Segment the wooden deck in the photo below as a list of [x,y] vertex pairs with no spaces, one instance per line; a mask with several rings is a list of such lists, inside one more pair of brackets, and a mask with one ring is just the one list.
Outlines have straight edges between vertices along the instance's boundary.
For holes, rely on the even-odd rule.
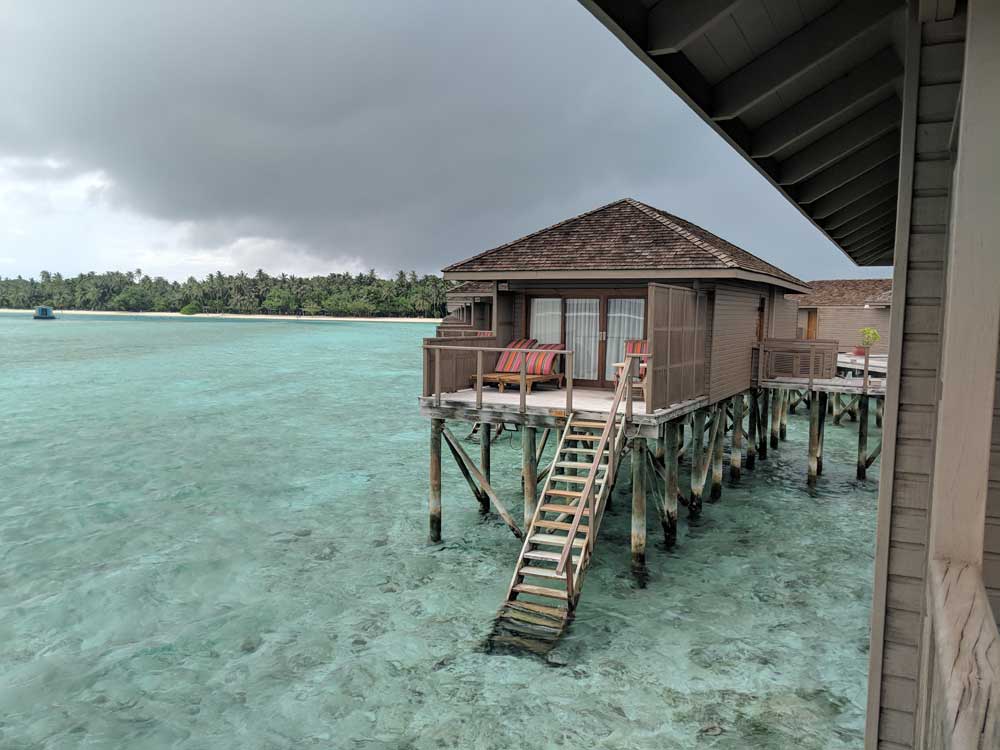
[[[811,386],[808,378],[778,377],[761,381],[759,386],[772,389],[777,388],[800,390],[814,390],[819,392],[853,394],[861,394],[863,390],[863,378],[857,377],[813,379]],[[868,394],[873,397],[880,398],[885,396],[886,390],[886,380],[882,378],[870,378],[868,385]]]
[[[508,390],[503,393],[492,389],[484,389],[482,407],[476,408],[476,391],[472,387],[454,392],[441,394],[440,405],[435,406],[433,396],[419,397],[420,412],[425,417],[452,419],[474,422],[485,421],[496,423],[501,422],[541,427],[562,427],[566,420],[566,392],[562,389],[534,390],[526,396],[525,412],[520,412],[520,393],[516,390]],[[708,405],[707,395],[647,413],[643,399],[637,398],[633,401],[633,422],[643,437],[658,437],[658,425]],[[607,420],[614,394],[611,390],[576,387],[573,392],[573,413],[582,418]],[[617,410],[622,414],[626,408],[622,403]]]
[[[837,364],[838,370],[851,370],[861,372],[864,367],[864,357],[862,356],[841,353],[838,355]],[[880,375],[885,376],[887,372],[887,355],[871,355],[869,358],[869,372],[874,376]]]

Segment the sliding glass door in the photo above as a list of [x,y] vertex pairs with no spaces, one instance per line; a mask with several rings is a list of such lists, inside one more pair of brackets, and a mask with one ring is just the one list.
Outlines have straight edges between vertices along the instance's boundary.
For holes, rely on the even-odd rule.
[[645,298],[607,298],[607,316],[605,366],[604,377],[607,384],[614,383],[614,364],[624,361],[625,341],[644,339]]
[[601,302],[600,298],[567,298],[565,302],[565,322],[566,348],[574,352],[574,380],[599,384],[600,380],[599,363],[599,352],[601,340],[601,318],[600,314]]

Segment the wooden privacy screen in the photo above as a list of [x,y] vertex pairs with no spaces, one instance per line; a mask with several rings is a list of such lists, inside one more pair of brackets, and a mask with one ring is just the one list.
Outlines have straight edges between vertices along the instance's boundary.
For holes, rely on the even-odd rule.
[[651,355],[648,366],[647,413],[702,395],[705,391],[705,345],[707,313],[707,295],[687,288],[658,284],[650,284],[648,294],[648,333]]
[[[426,345],[464,348],[451,351],[444,349],[439,351],[441,364],[440,377],[441,392],[448,393],[471,387],[471,378],[476,374],[477,364],[477,353],[464,347],[497,347],[497,337],[485,337],[472,336],[468,337],[424,338],[423,387],[423,396],[431,396],[434,392],[434,362],[435,350],[427,349]],[[486,352],[484,356],[484,373],[492,372],[498,356],[498,352]]]
[[838,341],[830,340],[768,339],[764,343],[765,358],[764,369],[764,378],[769,379],[783,377],[826,379],[836,377]]

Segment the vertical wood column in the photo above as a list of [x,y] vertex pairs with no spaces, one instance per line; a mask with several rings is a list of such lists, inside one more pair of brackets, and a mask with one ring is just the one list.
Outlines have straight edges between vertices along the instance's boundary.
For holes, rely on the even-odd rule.
[[689,517],[694,518],[700,515],[702,508],[702,494],[704,483],[704,437],[706,418],[706,409],[698,409],[694,414],[692,431],[691,446],[690,476]]
[[759,432],[758,453],[759,460],[763,461],[767,459],[768,443],[768,425],[770,413],[770,404],[771,394],[770,389],[761,389],[761,400],[759,412],[759,421],[758,428]]
[[823,460],[826,418],[828,410],[829,395],[826,391],[818,393],[819,411],[818,438],[817,465],[817,474],[822,476],[823,470]]
[[442,431],[444,427],[444,419],[431,419],[429,482],[429,542],[434,543],[441,542],[441,518],[442,514],[441,501],[441,457]]
[[733,429],[731,441],[730,478],[734,482],[740,480],[742,459],[743,429],[744,403],[744,395],[740,394],[733,400]]
[[677,422],[669,422],[664,425],[664,465],[665,469],[664,486],[664,512],[662,521],[665,546],[670,549],[675,545],[677,533],[678,503],[679,488],[678,481],[679,468],[678,461],[679,442],[678,438],[679,426]]
[[722,490],[724,444],[726,428],[728,400],[724,400],[717,407],[716,419],[720,421],[715,437],[714,445],[710,446],[712,453],[712,480],[710,496],[710,500],[714,502],[721,498]]
[[770,448],[777,449],[779,445],[779,430],[781,419],[781,407],[783,395],[783,389],[775,389],[772,394],[770,435]]
[[834,393],[832,398],[833,408],[833,424],[840,427],[844,411],[844,405],[842,401],[842,397],[840,393]]
[[[487,483],[491,483],[491,453],[492,431],[492,424],[488,422],[480,422],[480,439],[481,471]],[[480,510],[484,514],[489,512],[490,508],[490,501],[486,491],[481,491],[479,496]]]
[[781,441],[787,441],[787,423],[789,407],[791,399],[791,390],[782,390],[781,407],[779,411],[780,417],[780,422],[779,437]]
[[756,390],[752,389],[749,393],[749,413],[747,443],[747,453],[746,468],[751,471],[755,468],[757,444],[758,421],[759,413],[758,395]]
[[882,429],[883,425],[884,406],[885,400],[884,398],[876,398],[875,422],[876,428]]
[[525,425],[522,429],[522,470],[524,505],[524,522],[526,527],[530,524],[535,512],[537,501],[537,474],[536,451],[536,431],[534,427],[529,427]]
[[819,400],[815,392],[811,392],[809,400],[810,413],[809,434],[808,463],[808,468],[807,483],[810,488],[814,488],[817,482],[818,470],[819,432],[820,408]]
[[647,469],[646,442],[645,438],[635,437],[632,442],[631,464],[632,474],[632,496],[631,541],[632,565],[633,571],[642,571],[645,567],[646,533],[646,485]]
[[856,476],[858,480],[866,480],[868,450],[867,446],[869,414],[869,397],[863,393],[859,398],[859,418],[858,441],[857,469]]

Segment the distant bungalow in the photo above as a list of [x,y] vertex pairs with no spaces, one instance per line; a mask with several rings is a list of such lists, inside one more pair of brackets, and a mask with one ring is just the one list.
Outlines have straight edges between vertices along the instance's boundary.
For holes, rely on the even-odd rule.
[[840,352],[850,352],[861,343],[859,329],[866,327],[876,328],[882,339],[871,347],[871,354],[884,355],[888,353],[890,309],[892,298],[892,279],[838,279],[809,281],[813,292],[803,295],[788,295],[789,299],[798,301],[798,337],[805,339],[838,340]]
[[39,306],[35,308],[34,320],[51,320],[56,318],[51,307],[45,306]]

